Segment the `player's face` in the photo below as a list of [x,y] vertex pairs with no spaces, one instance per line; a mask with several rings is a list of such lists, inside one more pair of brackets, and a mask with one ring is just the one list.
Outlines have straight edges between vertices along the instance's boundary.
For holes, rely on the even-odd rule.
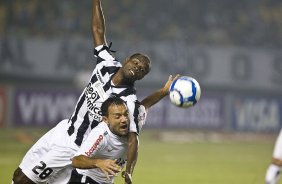
[[149,71],[149,64],[145,62],[143,62],[137,59],[138,58],[132,58],[134,59],[130,59],[126,60],[126,61],[123,67],[123,71],[124,77],[125,77],[134,81],[142,79]]
[[109,106],[108,112],[108,116],[106,118],[105,116],[105,121],[108,123],[109,127],[109,128],[112,132],[113,133],[120,136],[125,136],[128,134],[129,128],[129,123],[128,112],[127,108],[125,104],[121,105],[113,105]]

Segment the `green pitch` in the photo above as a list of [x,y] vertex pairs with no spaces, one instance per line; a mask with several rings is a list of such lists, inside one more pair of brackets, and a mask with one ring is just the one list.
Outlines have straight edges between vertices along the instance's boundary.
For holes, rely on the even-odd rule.
[[[203,134],[198,135],[193,133],[182,131],[177,131],[166,133],[154,131],[143,130],[140,136],[140,144],[139,159],[134,174],[134,184],[173,184],[177,183],[182,184],[186,184],[190,183],[197,184],[263,184],[265,172],[271,158],[272,150],[276,135],[271,136],[266,139],[261,138],[256,140],[250,139],[246,141],[231,138],[227,136],[222,140],[221,138],[208,137]],[[34,129],[0,129],[0,164],[1,168],[0,175],[0,184],[7,184],[11,183],[12,174],[14,170],[20,162],[23,156],[28,149],[46,130]],[[123,184],[120,174],[116,180],[116,184]],[[191,134],[195,136],[188,136]]]

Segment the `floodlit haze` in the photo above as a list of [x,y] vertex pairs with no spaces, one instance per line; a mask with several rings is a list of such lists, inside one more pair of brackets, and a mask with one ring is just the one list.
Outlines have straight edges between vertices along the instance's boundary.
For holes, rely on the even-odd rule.
[[[148,127],[176,127],[262,131],[270,131],[277,130],[281,123],[282,57],[281,53],[282,43],[282,2],[273,0],[240,1],[226,0],[207,1],[177,0],[172,1],[164,0],[144,1],[123,0],[119,1],[102,0],[106,21],[107,33],[107,41],[113,43],[111,49],[117,51],[114,55],[122,62],[125,57],[136,52],[142,52],[148,55],[152,60],[152,69],[148,76],[142,81],[138,81],[136,85],[141,98],[150,92],[162,86],[170,74],[179,74],[192,76],[200,83],[202,90],[202,97],[199,103],[194,108],[187,111],[172,106],[166,98],[151,110],[159,116],[149,116]],[[54,0],[45,1],[33,0],[20,1],[12,0],[1,0],[0,5],[0,84],[1,110],[0,122],[5,126],[28,125],[53,125],[63,118],[68,118],[72,112],[80,91],[87,83],[95,62],[93,58],[93,47],[91,31],[91,1],[63,0],[58,1]],[[190,118],[184,118],[188,112]]]

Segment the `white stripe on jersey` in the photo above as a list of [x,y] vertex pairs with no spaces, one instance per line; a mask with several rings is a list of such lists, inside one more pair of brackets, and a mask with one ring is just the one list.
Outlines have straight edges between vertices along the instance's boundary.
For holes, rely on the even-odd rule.
[[94,53],[98,54],[93,56],[97,57],[97,64],[95,68],[92,73],[92,75],[88,84],[80,96],[76,105],[75,110],[70,119],[69,124],[68,133],[72,138],[76,145],[80,146],[83,141],[87,136],[91,129],[98,125],[102,120],[100,109],[102,104],[111,94],[115,94],[120,97],[125,101],[126,101],[129,108],[130,124],[130,132],[134,132],[138,133],[144,123],[146,115],[145,108],[139,104],[138,100],[137,100],[135,88],[132,86],[115,86],[111,85],[111,79],[113,76],[122,65],[110,54],[108,47],[101,45],[96,47]]
[[[105,122],[101,122],[88,136],[89,137],[85,140],[76,154],[76,155],[84,155],[91,158],[92,157],[104,159],[113,159],[111,160],[117,159],[117,164],[124,168],[126,161],[128,143],[126,137],[121,137],[114,134],[109,130],[108,126]],[[107,180],[106,175],[98,168],[93,169],[77,169],[78,174],[79,173],[90,177],[94,180],[100,183],[112,183],[114,180],[114,176],[110,174],[110,180],[112,181]]]

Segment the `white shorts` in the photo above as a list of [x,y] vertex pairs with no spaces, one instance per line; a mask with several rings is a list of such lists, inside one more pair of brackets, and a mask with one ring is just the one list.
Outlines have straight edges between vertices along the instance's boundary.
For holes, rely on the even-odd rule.
[[68,119],[62,121],[55,127],[49,131],[38,140],[29,150],[24,157],[19,167],[21,168],[24,174],[34,182],[40,184],[52,183],[53,184],[66,184],[70,178],[72,168],[71,165],[71,159],[74,155],[78,149],[78,147],[71,140],[67,133],[68,123]]

